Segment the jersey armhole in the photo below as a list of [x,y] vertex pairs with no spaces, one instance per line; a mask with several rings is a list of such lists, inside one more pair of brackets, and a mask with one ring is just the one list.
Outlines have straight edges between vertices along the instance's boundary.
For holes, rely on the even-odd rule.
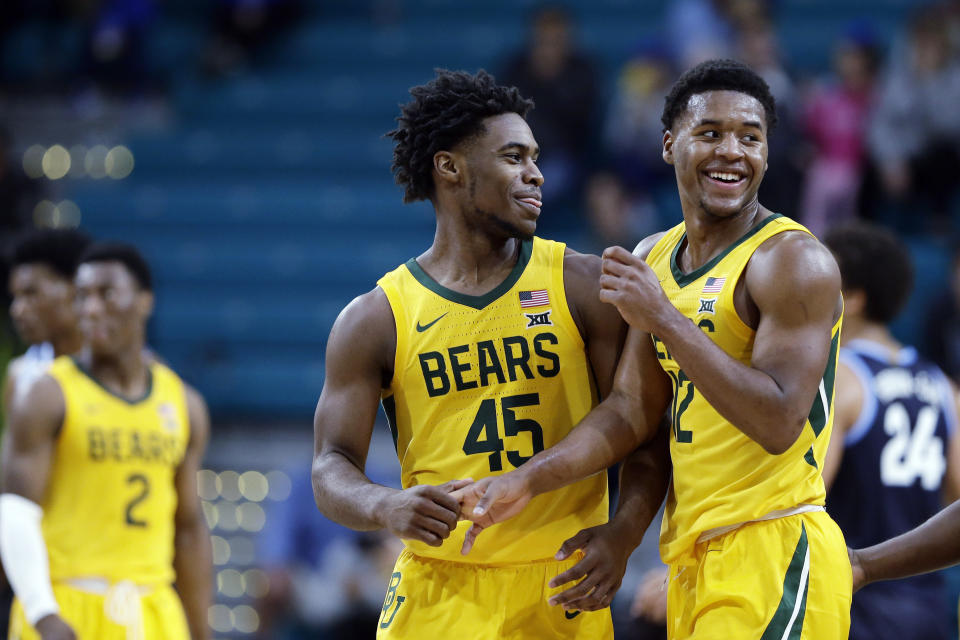
[[402,297],[396,283],[386,276],[378,280],[377,284],[386,296],[393,321],[396,340],[393,361],[392,374],[390,380],[389,387],[381,390],[381,399],[393,396],[398,369],[401,358],[406,352],[407,346],[407,336],[401,332],[401,321],[405,321],[402,303]]
[[577,342],[578,348],[584,348],[586,344],[584,339],[570,309],[565,287],[565,258],[566,244],[559,242],[555,242],[553,248],[553,255],[550,261],[550,271],[552,275],[551,288],[559,292],[562,298],[562,303],[557,306],[557,312],[571,335]]
[[878,410],[878,402],[870,383],[872,376],[869,370],[860,358],[854,353],[846,349],[840,349],[839,360],[850,368],[862,386],[863,394],[863,401],[860,412],[854,423],[844,436],[844,446],[849,447],[854,445],[864,438],[870,430]]

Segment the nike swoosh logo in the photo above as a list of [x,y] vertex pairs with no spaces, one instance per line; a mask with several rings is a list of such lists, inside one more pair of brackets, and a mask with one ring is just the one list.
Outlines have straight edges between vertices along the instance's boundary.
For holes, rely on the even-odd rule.
[[422,332],[427,330],[442,318],[450,312],[446,312],[432,321],[425,325],[421,325],[418,320],[416,327],[416,332]]
[[573,619],[579,615],[580,615],[581,611],[577,610],[578,611],[566,611],[565,609],[564,614],[567,620],[572,619]]

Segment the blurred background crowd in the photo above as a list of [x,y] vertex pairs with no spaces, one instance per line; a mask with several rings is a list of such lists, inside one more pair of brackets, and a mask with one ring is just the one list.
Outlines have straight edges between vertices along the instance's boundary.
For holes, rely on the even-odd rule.
[[[960,0],[568,0],[561,5],[512,0],[357,0],[341,3],[298,0],[4,0],[0,5],[0,247],[26,227],[80,227],[95,237],[132,241],[144,251],[155,271],[158,306],[150,330],[150,345],[207,398],[214,415],[214,434],[200,488],[213,534],[218,598],[209,619],[219,638],[371,638],[398,543],[382,535],[347,531],[318,515],[309,486],[312,410],[322,385],[325,340],[338,311],[383,273],[429,246],[434,222],[428,204],[405,206],[390,176],[391,145],[383,138],[411,86],[431,79],[433,67],[487,69],[537,102],[529,121],[543,151],[544,206],[539,233],[593,253],[615,243],[631,248],[645,235],[680,222],[673,170],[660,159],[662,97],[681,71],[706,58],[733,57],[748,63],[767,80],[780,106],[760,202],[821,232],[839,222],[862,217],[896,230],[909,245],[917,270],[915,291],[893,330],[956,378],[960,377],[960,157]],[[638,551],[614,607],[620,638],[645,637],[633,594],[661,591],[640,578],[657,561],[654,531]],[[396,486],[398,469],[387,429],[381,428],[368,464],[371,478]],[[0,354],[3,361],[23,349],[4,318]]]

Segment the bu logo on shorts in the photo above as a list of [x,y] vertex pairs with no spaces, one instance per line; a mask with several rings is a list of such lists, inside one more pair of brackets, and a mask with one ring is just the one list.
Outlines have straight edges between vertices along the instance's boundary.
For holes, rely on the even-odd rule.
[[397,596],[396,592],[402,577],[401,572],[394,572],[391,576],[387,590],[380,620],[380,628],[385,629],[389,627],[393,620],[400,606],[405,600],[405,596]]

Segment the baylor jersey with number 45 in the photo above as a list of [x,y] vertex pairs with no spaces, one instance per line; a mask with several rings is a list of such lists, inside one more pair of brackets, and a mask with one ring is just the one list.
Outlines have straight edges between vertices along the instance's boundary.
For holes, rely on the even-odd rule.
[[[834,385],[841,322],[838,318],[832,329],[829,359],[803,429],[794,445],[782,455],[772,455],[720,415],[701,395],[660,340],[653,338],[660,364],[673,382],[671,453],[674,473],[661,530],[661,555],[665,563],[674,562],[693,547],[702,532],[753,520],[775,511],[806,505],[823,505],[826,497],[821,471],[832,428]],[[725,353],[749,366],[756,332],[745,324],[734,307],[734,289],[755,250],[770,237],[788,231],[808,232],[803,226],[777,213],[764,219],[707,264],[687,274],[680,270],[677,256],[686,239],[684,222],[670,230],[654,246],[647,258],[671,303],[705,332]]]
[[[435,485],[462,478],[478,479],[515,469],[536,453],[560,441],[597,403],[596,388],[581,336],[568,308],[563,279],[564,244],[536,238],[522,242],[518,263],[503,283],[484,296],[471,296],[448,290],[424,272],[414,258],[377,281],[387,296],[395,319],[397,340],[393,379],[382,400],[396,444],[404,488],[425,484]],[[406,544],[417,555],[471,563],[519,563],[553,557],[565,540],[583,528],[605,522],[608,505],[605,473],[600,473],[567,487],[535,498],[520,515],[485,532],[468,557],[459,553],[469,522],[462,522],[440,548],[407,539]]]
[[132,402],[114,395],[86,373],[72,358],[65,356],[55,360],[48,372],[61,387],[65,402],[65,415],[58,438],[43,506],[42,528],[49,555],[51,578],[56,581],[72,578],[99,577],[112,581],[129,580],[142,585],[156,585],[173,582],[174,520],[177,503],[175,476],[189,439],[189,426],[183,382],[171,371],[159,363],[150,364],[149,387],[144,397]]

